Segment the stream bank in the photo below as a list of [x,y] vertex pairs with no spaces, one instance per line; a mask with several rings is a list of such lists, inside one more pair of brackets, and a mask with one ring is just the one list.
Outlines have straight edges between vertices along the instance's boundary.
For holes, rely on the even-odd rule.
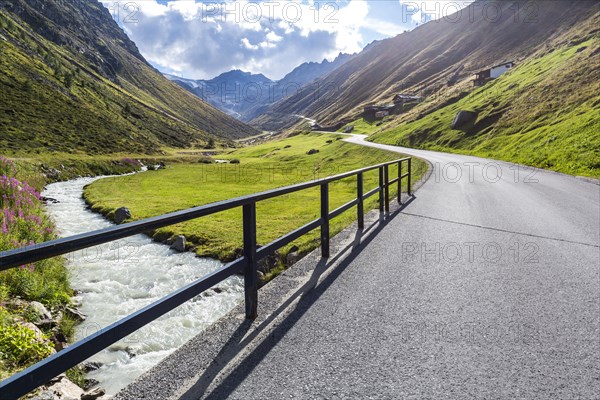
[[[178,253],[144,235],[137,235],[132,237],[82,250],[68,255],[67,265],[69,269],[71,286],[78,292],[75,299],[80,311],[87,316],[86,321],[77,327],[75,339],[79,340],[99,330],[218,268],[223,264],[219,261],[206,258],[200,258],[191,253]],[[243,287],[240,277],[232,277],[215,288],[199,296],[94,356],[89,361],[99,367],[87,373],[87,379],[96,379],[110,396],[118,391],[237,305],[243,297]],[[47,204],[48,213],[54,219],[61,238],[112,226],[111,222],[88,209],[82,197],[84,187],[101,177],[81,178],[49,184],[41,195],[56,200]]]

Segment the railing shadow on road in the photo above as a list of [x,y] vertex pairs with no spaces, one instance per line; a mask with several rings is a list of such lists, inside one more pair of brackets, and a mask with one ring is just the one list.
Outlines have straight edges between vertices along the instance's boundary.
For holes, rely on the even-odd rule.
[[[217,399],[228,398],[247,376],[267,355],[274,347],[324,293],[388,223],[398,215],[416,198],[413,193],[395,209],[389,213],[380,213],[380,218],[363,229],[357,229],[352,242],[344,247],[329,259],[321,258],[315,267],[308,281],[287,298],[281,305],[253,330],[251,321],[242,322],[211,363],[197,379],[195,384],[182,395],[178,400]],[[277,324],[273,331],[254,347],[252,351],[237,365],[226,376],[210,393],[206,393],[217,376],[224,371],[228,364],[241,354],[242,350],[252,342],[281,315],[287,312],[289,307],[295,307]]]

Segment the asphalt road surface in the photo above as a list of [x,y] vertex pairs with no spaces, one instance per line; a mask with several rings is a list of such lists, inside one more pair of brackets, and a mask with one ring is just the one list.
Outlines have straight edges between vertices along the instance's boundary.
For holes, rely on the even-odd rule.
[[400,148],[364,142],[364,137],[353,135],[347,141],[417,156],[429,161],[435,167],[429,180],[416,192],[415,199],[394,217],[325,288],[299,302],[300,316],[286,327],[286,320],[261,344],[262,352],[253,352],[200,398],[277,399],[600,399],[600,185],[583,179],[473,157]]

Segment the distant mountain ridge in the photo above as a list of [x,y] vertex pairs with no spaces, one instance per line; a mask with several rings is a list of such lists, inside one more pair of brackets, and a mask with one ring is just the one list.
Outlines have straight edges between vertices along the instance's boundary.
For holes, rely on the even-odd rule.
[[212,137],[226,141],[256,134],[256,130],[208,105],[163,77],[158,71],[148,64],[135,45],[113,19],[109,11],[96,0],[15,0],[0,3],[0,114],[0,150],[20,153],[49,151],[70,153],[159,153],[163,147],[187,147],[194,144],[202,145]]
[[256,102],[261,101],[268,100],[269,88],[276,83],[262,74],[253,74],[239,70],[233,70],[222,74],[210,80],[194,80],[182,78],[171,75],[165,74],[166,77],[220,110],[243,121],[243,114]]
[[260,115],[270,106],[283,98],[296,93],[306,85],[334,70],[353,58],[355,55],[341,53],[332,61],[324,60],[320,63],[314,62],[307,62],[300,65],[278,81],[271,80],[262,74],[253,74],[239,70],[233,70],[222,74],[215,78],[208,80],[194,80],[167,74],[165,76],[182,87],[223,111],[243,121],[248,121]]

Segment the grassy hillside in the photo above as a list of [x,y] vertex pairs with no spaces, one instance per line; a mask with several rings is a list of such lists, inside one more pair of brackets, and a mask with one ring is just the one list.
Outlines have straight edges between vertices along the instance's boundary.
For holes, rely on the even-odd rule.
[[349,123],[338,130],[338,132],[344,133],[346,126],[350,125],[354,127],[351,133],[356,134],[369,135],[378,130],[380,130],[386,126],[387,126],[387,121],[368,121],[362,118],[359,118]]
[[176,147],[205,144],[210,136],[217,136],[225,140],[256,134],[255,130],[225,115],[169,81],[147,63],[124,33],[112,19],[109,12],[95,0],[18,0],[0,4],[0,151],[10,155],[34,155],[40,152],[78,152],[90,154],[121,153],[158,153],[163,146]]
[[[370,140],[378,142],[405,146],[458,152],[506,160],[567,173],[600,177],[600,94],[600,39],[584,37],[577,41],[540,53],[494,81],[472,92],[460,94],[461,99],[431,111],[418,109],[391,129],[373,135]],[[456,114],[460,110],[477,111],[479,115],[475,125],[466,131],[452,130],[450,126]]]
[[[118,208],[124,206],[130,209],[135,220],[204,204],[327,176],[386,161],[401,158],[399,154],[353,145],[340,141],[341,136],[312,133],[237,150],[217,157],[229,160],[239,160],[241,164],[172,164],[165,170],[99,180],[86,188],[84,196],[94,209],[108,215]],[[227,261],[238,256],[242,245],[241,208],[159,230],[154,235],[162,240],[177,234],[184,234],[192,243],[199,255],[216,257]],[[315,188],[257,204],[258,242],[262,246],[318,217],[320,211],[319,190]],[[352,178],[330,185],[330,210],[356,197],[356,179]],[[355,219],[355,210],[351,210],[332,221],[332,234],[337,233]],[[304,250],[316,247],[318,243],[318,231],[299,239],[296,244]],[[365,174],[365,191],[375,187],[378,181],[377,171]],[[414,160],[413,183],[417,180],[427,168],[422,161]],[[376,196],[370,199],[368,206],[373,207],[377,201]],[[316,154],[306,155],[312,149],[320,151]],[[398,172],[391,168],[392,177]]]

